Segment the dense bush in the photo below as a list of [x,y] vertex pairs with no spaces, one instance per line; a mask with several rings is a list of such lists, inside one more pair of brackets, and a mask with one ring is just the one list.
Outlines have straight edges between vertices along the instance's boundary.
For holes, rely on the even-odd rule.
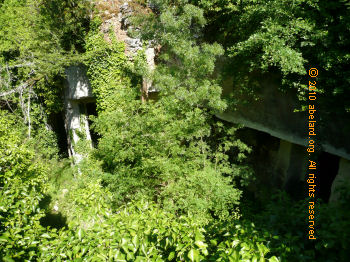
[[[71,229],[58,232],[51,232],[42,240],[45,247],[41,251],[44,258],[54,258],[59,254],[63,260],[81,258],[85,261],[106,261],[111,260],[132,261],[236,261],[268,258],[272,261],[278,261],[277,257],[271,257],[267,246],[272,234],[263,236],[261,232],[256,231],[253,225],[235,220],[230,222],[220,223],[213,222],[205,224],[190,216],[178,216],[165,210],[158,205],[149,201],[141,200],[130,202],[114,210],[110,204],[113,195],[105,188],[101,187],[100,180],[87,175],[87,171],[93,171],[88,163],[81,163],[80,173],[67,185],[58,189],[60,193],[52,201],[57,205],[59,210],[68,217],[68,224]],[[99,167],[95,167],[95,172],[99,172]]]
[[[111,43],[105,42],[96,22],[96,30],[91,32],[87,39],[88,74],[97,99],[99,115],[95,122],[96,131],[101,135],[98,148],[93,156],[102,162],[103,181],[114,195],[117,205],[138,195],[142,195],[163,204],[164,208],[179,214],[189,213],[198,215],[198,218],[208,219],[211,211],[216,217],[227,218],[239,201],[240,193],[233,178],[238,177],[248,177],[246,169],[230,164],[227,152],[236,147],[242,157],[250,149],[234,137],[234,129],[215,122],[210,112],[222,110],[226,104],[220,99],[221,89],[211,77],[214,69],[215,57],[222,53],[219,45],[197,45],[190,33],[179,35],[179,39],[173,43],[167,42],[170,54],[178,57],[176,61],[170,59],[167,64],[173,64],[170,68],[165,65],[166,61],[158,65],[154,80],[159,89],[159,100],[140,103],[140,86],[129,86],[132,79],[130,71],[135,72],[133,78],[138,78],[137,73],[150,75],[142,66],[142,55],[135,57],[135,66],[128,66],[124,53],[123,46],[111,37]],[[178,19],[177,23],[190,23],[198,20],[202,22],[203,18],[200,12],[194,6],[188,5],[184,12],[179,11],[179,17],[164,10],[165,15]],[[166,41],[164,36],[160,36],[158,41]]]
[[347,203],[348,198],[346,192],[338,202],[329,204],[318,202],[315,209],[316,217],[316,225],[317,239],[313,241],[308,240],[307,236],[308,222],[308,203],[307,199],[299,201],[292,200],[285,192],[278,192],[273,193],[271,199],[261,204],[258,199],[254,204],[259,204],[262,211],[256,212],[256,205],[249,208],[245,208],[249,202],[245,202],[243,206],[243,214],[244,219],[255,223],[256,227],[273,235],[270,239],[268,247],[273,251],[271,252],[283,261],[348,261],[350,257],[348,251],[350,230],[348,226],[350,215],[350,210]]
[[15,124],[17,119],[13,116],[0,110],[0,210],[0,253],[5,261],[13,261],[11,258],[19,260],[30,259],[37,257],[38,250],[39,236],[44,232],[44,228],[40,224],[39,219],[44,216],[44,212],[39,208],[39,203],[43,198],[44,184],[46,173],[46,169],[42,164],[35,161],[35,153],[22,143],[23,137],[23,127],[19,124]]
[[93,176],[93,172],[98,172],[99,167],[86,163],[82,163],[78,171],[71,170],[73,176],[69,184],[65,184],[58,188],[59,193],[52,200],[52,205],[56,205],[58,210],[68,216],[68,225],[60,230],[42,227],[40,219],[47,215],[41,207],[41,203],[44,197],[44,192],[49,192],[47,173],[48,169],[39,162],[33,162],[34,152],[27,148],[25,144],[20,145],[22,137],[20,132],[13,128],[15,124],[9,115],[1,111],[0,126],[1,170],[0,217],[1,221],[0,234],[0,251],[2,260],[9,261],[37,260],[42,261],[70,261],[80,259],[84,261],[107,261],[111,260],[128,261],[198,261],[217,257],[225,259],[264,257],[269,250],[262,244],[256,244],[259,248],[255,250],[254,242],[249,248],[240,245],[232,244],[236,236],[228,234],[223,230],[225,242],[219,238],[210,237],[211,243],[207,237],[206,230],[192,218],[185,216],[179,217],[162,209],[158,206],[149,202],[141,201],[130,203],[115,211],[110,207],[111,194],[101,186],[100,180]]
[[[216,60],[225,55],[231,59],[228,68],[236,70],[236,78],[249,92],[253,90],[246,81],[251,72],[278,72],[284,81],[299,87],[306,60],[315,57],[333,76],[335,67],[342,68],[348,58],[345,35],[348,9],[341,9],[342,19],[337,20],[342,31],[334,49],[327,56],[322,53],[335,38],[334,6],[345,6],[345,2],[335,1],[335,5],[320,1],[220,1],[158,0],[152,1],[153,12],[144,12],[132,20],[143,29],[133,31],[143,39],[145,44],[161,47],[156,69],[151,72],[146,66],[144,50],[130,60],[126,57],[124,44],[117,41],[112,29],[108,36],[102,33],[98,10],[91,14],[91,1],[22,0],[0,0],[0,86],[1,90],[0,119],[0,261],[286,261],[348,261],[350,211],[348,207],[349,196],[347,187],[336,205],[317,204],[318,240],[309,243],[304,235],[307,223],[305,202],[294,202],[284,194],[278,194],[270,201],[254,207],[249,214],[243,204],[243,213],[238,209],[244,187],[251,179],[251,170],[242,162],[251,149],[235,137],[237,126],[219,121],[214,116],[228,107],[222,97],[219,72],[215,72]],[[47,124],[46,113],[60,110],[61,75],[67,65],[85,62],[97,104],[98,116],[93,118],[93,127],[100,137],[97,149],[86,147],[87,141],[81,139],[76,148],[85,158],[73,167],[68,159],[59,159],[56,137]],[[158,94],[157,100],[140,99],[142,79],[152,80]],[[346,88],[343,82],[331,88],[325,78],[325,100],[333,95],[338,98]],[[216,43],[206,43],[204,34],[214,26],[218,32],[214,35],[227,49]],[[343,111],[347,104],[344,96],[335,111]],[[320,56],[310,54],[316,44],[321,47]],[[318,12],[322,14],[321,23],[316,19]],[[326,44],[319,44],[327,34]],[[231,30],[231,25],[237,25],[237,30]],[[304,17],[311,12],[310,21]],[[144,7],[145,1],[136,1]],[[105,13],[104,18],[114,16]]]
[[[326,127],[328,122],[332,120],[334,112],[349,119],[349,71],[345,69],[349,63],[349,52],[347,47],[349,43],[349,25],[350,13],[349,2],[344,0],[324,1],[302,0],[263,0],[259,1],[215,0],[190,0],[189,2],[201,7],[209,22],[203,30],[205,39],[210,42],[218,42],[225,47],[227,56],[225,63],[227,74],[234,79],[233,84],[236,88],[235,100],[244,92],[243,100],[249,95],[253,96],[260,86],[261,79],[271,76],[277,75],[280,80],[278,84],[281,89],[293,89],[303,105],[307,104],[305,78],[310,67],[317,67],[320,73],[317,81],[323,85],[316,87],[319,93],[318,102],[318,108]],[[350,132],[344,125],[344,132]],[[330,115],[330,119],[323,119]]]

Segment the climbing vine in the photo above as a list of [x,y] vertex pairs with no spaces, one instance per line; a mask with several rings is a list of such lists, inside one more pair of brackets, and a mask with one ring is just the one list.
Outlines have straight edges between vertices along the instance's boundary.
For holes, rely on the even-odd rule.
[[[128,65],[128,61],[125,54],[125,47],[124,43],[118,41],[113,33],[109,34],[110,38],[110,42],[105,40],[104,36],[100,31],[101,20],[97,16],[92,22],[92,29],[87,36],[86,41],[86,64],[88,69],[87,72],[92,88],[93,92],[96,97],[97,107],[98,111],[112,110],[118,108],[118,97],[120,97],[128,90],[129,92],[131,85],[131,80],[127,73]],[[136,95],[136,92],[130,95]]]

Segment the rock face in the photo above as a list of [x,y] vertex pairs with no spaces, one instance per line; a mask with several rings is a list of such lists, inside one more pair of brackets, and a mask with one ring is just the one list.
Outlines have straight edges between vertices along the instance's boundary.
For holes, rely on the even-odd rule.
[[97,4],[98,8],[102,14],[102,18],[103,22],[101,26],[101,32],[105,35],[105,40],[110,41],[109,37],[109,33],[112,29],[117,39],[118,40],[124,42],[126,48],[125,53],[131,60],[136,53],[143,48],[143,42],[138,38],[133,37],[130,33],[129,29],[132,29],[130,19],[134,13],[136,8],[148,9],[140,6],[134,1],[128,0],[108,0],[102,1],[100,0]]
[[[230,122],[242,124],[247,127],[266,133],[276,138],[280,139],[280,147],[275,158],[270,161],[277,161],[271,165],[275,167],[274,175],[270,177],[279,188],[283,188],[293,195],[305,185],[304,179],[307,172],[307,168],[308,152],[306,151],[308,126],[307,112],[295,112],[294,108],[298,108],[298,103],[296,100],[295,90],[288,90],[283,92],[279,89],[278,82],[273,77],[265,78],[257,79],[259,86],[254,95],[256,99],[251,99],[249,103],[241,103],[235,109],[230,108],[225,112],[217,116],[222,119]],[[336,161],[331,160],[331,157],[319,157],[319,169],[322,188],[322,194],[324,194],[325,187],[327,192],[332,185],[330,200],[334,202],[337,197],[335,188],[340,184],[346,183],[344,181],[350,182],[350,167],[346,164],[350,159],[350,141],[347,136],[350,125],[349,120],[336,118],[327,121],[323,118],[323,122],[318,122],[317,141],[321,147],[322,155],[330,154],[334,156]],[[232,85],[232,81],[226,79],[224,87],[224,96],[236,91],[236,88]],[[339,171],[333,183],[333,178],[327,179],[329,168],[336,174],[339,165]],[[249,100],[249,97],[243,97],[243,100]],[[325,182],[330,184],[325,186]]]
[[68,87],[66,91],[65,97],[70,100],[81,100],[87,98],[93,98],[92,91],[84,67],[80,66],[71,66],[66,69],[66,73],[68,85]]
[[[157,92],[156,88],[154,87],[152,81],[149,79],[145,78],[143,79],[142,92],[142,99],[143,101],[147,100],[150,92]],[[149,68],[151,71],[155,69],[155,61],[154,63],[155,55],[155,49],[153,48],[147,48],[145,52],[147,64],[148,64]]]
[[[86,141],[88,146],[92,146],[87,113],[87,104],[95,101],[89,81],[86,75],[86,71],[83,66],[71,66],[66,69],[67,82],[64,95],[65,113],[65,128],[67,133],[68,151],[70,157],[73,157],[75,163],[80,162],[83,156],[77,149],[77,143],[82,140]],[[125,53],[131,61],[139,50],[143,50],[143,44],[140,39],[132,37],[128,31],[131,27],[130,18],[135,11],[135,7],[141,7],[130,0],[121,1],[117,0],[103,0],[96,3],[97,8],[100,10],[103,22],[101,26],[101,31],[104,35],[106,41],[110,41],[109,36],[110,31],[113,30],[117,40],[125,42]],[[141,99],[144,101],[148,99],[148,93],[156,91],[152,84],[152,80],[144,78],[141,92]],[[152,46],[148,45],[145,49],[146,58],[150,71],[154,70],[155,66],[155,50]]]
[[[278,80],[273,77],[265,78],[256,80],[259,82],[259,88],[253,95],[258,99],[253,99],[246,97],[242,97],[250,102],[249,103],[241,104],[235,109],[228,109],[225,113],[218,115],[219,118],[231,122],[240,123],[246,126],[269,134],[275,137],[303,146],[307,146],[308,118],[307,112],[296,112],[295,109],[299,108],[298,101],[296,101],[296,90],[280,91],[278,84]],[[323,122],[317,121],[318,132],[317,133],[317,141],[321,144],[323,152],[324,151],[350,160],[350,141],[347,137],[347,129],[350,133],[350,121],[345,119],[333,118],[334,119],[323,120]],[[232,92],[239,92],[238,87],[237,89],[233,86],[231,81],[227,81],[224,87],[224,94],[228,94]]]
[[[125,53],[131,61],[137,55],[138,51],[144,48],[145,53],[147,62],[150,70],[153,70],[155,68],[155,64],[154,60],[156,55],[155,49],[150,43],[144,47],[144,43],[138,38],[133,37],[130,33],[129,29],[133,29],[130,20],[131,16],[136,12],[135,8],[139,13],[141,9],[143,13],[151,10],[147,7],[144,7],[137,4],[137,1],[125,0],[115,1],[117,0],[108,0],[106,1],[100,1],[99,5],[103,9],[107,9],[103,12],[104,16],[103,17],[104,21],[101,28],[102,33],[104,34],[107,41],[110,41],[109,36],[109,32],[113,30],[118,41],[123,41],[125,44]],[[156,88],[154,88],[150,79],[143,79],[143,85],[141,91],[141,99],[144,101],[149,98],[149,93],[156,92]],[[107,8],[105,6],[116,6],[116,9]]]
[[84,68],[83,66],[71,66],[66,69],[66,73],[67,79],[64,97],[65,113],[65,126],[67,134],[68,150],[69,156],[72,157],[75,163],[79,163],[82,158],[82,154],[77,151],[76,146],[79,140],[84,139],[91,147],[91,135],[90,133],[86,105],[89,102],[93,102],[94,100],[91,87]]

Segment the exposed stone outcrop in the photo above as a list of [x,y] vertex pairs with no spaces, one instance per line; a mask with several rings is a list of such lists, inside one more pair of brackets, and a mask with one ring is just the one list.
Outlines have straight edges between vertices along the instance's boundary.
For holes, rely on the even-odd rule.
[[[261,77],[256,79],[260,86],[254,94],[255,100],[248,96],[241,99],[250,101],[247,103],[241,103],[235,108],[229,108],[225,113],[217,115],[219,118],[231,122],[239,123],[253,129],[268,133],[273,136],[301,146],[307,146],[308,118],[308,112],[296,112],[295,109],[300,107],[297,99],[296,90],[291,90],[281,91],[278,84],[278,79],[271,77]],[[350,159],[350,141],[347,137],[347,130],[350,130],[350,123],[349,119],[336,118],[324,120],[317,119],[317,126],[318,130],[316,140],[322,146],[322,150],[346,159]],[[224,94],[226,95],[232,92],[240,92],[238,87],[234,87],[232,83],[232,79],[226,79],[224,86]]]
[[[73,157],[75,164],[82,160],[82,154],[77,152],[76,143],[83,138],[91,147],[91,137],[87,115],[87,111],[86,104],[90,102],[94,101],[92,90],[84,68],[83,66],[71,66],[66,69],[67,82],[64,95],[65,107],[65,126],[67,134],[69,156]],[[130,60],[133,60],[138,51],[143,49],[143,44],[140,39],[134,37],[128,32],[131,27],[130,18],[135,12],[135,7],[141,8],[138,4],[128,0],[103,0],[96,3],[97,7],[100,11],[103,22],[101,26],[101,31],[104,35],[106,41],[110,41],[110,31],[113,31],[118,41],[123,41],[125,44],[125,53]],[[143,101],[148,99],[148,93],[156,91],[152,84],[152,80],[144,78],[141,92],[141,98]],[[149,45],[145,49],[146,60],[150,70],[154,70],[155,66],[154,57],[155,59],[155,49]],[[149,8],[142,7],[145,12],[149,11]]]
[[[101,26],[101,32],[105,35],[105,40],[110,41],[109,37],[109,33],[112,29],[118,41],[124,42],[126,47],[125,52],[127,56],[131,59],[137,54],[137,52],[143,48],[143,42],[138,38],[133,37],[130,33],[130,29],[132,29],[131,21],[130,20],[135,11],[135,6],[138,6],[134,1],[128,0],[106,0],[104,1],[100,1],[97,5],[102,15],[103,22]],[[110,8],[114,6],[116,8]],[[141,8],[139,5],[139,10]],[[147,10],[147,8],[143,8]]]
[[92,91],[88,78],[87,78],[85,69],[81,66],[71,66],[66,69],[67,83],[68,81],[68,87],[66,91],[65,97],[70,100],[77,100],[93,98]]
[[[112,0],[105,1],[100,1],[101,8],[106,10],[102,12],[104,21],[101,27],[101,31],[105,36],[106,41],[110,41],[109,37],[109,33],[112,29],[118,41],[121,41],[125,43],[125,52],[128,58],[132,61],[138,51],[144,49],[144,43],[138,38],[133,37],[130,33],[130,29],[132,29],[130,18],[137,11],[148,12],[151,10],[147,7],[143,7],[133,1],[129,0],[118,0],[120,1]],[[155,64],[154,60],[156,55],[155,48],[149,44],[145,48],[145,53],[147,62],[150,70],[152,70],[155,68]],[[144,101],[148,99],[148,94],[151,92],[156,92],[156,89],[154,88],[150,79],[144,79],[141,92],[141,99]],[[106,8],[106,6],[115,6],[118,8]],[[101,5],[101,2],[105,4]]]
[[[148,99],[148,94],[151,92],[156,92],[156,90],[153,86],[153,84],[151,80],[146,78],[143,79],[142,92],[142,100],[144,101]],[[147,48],[145,52],[147,64],[148,64],[149,68],[151,71],[155,69],[155,61],[154,63],[155,55],[155,49],[153,48]]]
[[64,97],[65,113],[65,126],[67,134],[68,144],[68,152],[70,157],[73,157],[75,164],[81,161],[82,157],[81,153],[77,152],[75,145],[82,138],[87,141],[91,147],[91,138],[86,110],[86,103],[89,102],[94,101],[90,84],[83,66],[71,66],[66,69],[66,73],[67,79]]
[[[241,124],[252,129],[264,132],[274,137],[281,139],[280,147],[276,155],[276,162],[273,179],[273,184],[285,189],[293,194],[302,189],[304,177],[307,172],[307,166],[308,152],[306,151],[308,131],[308,112],[298,112],[294,109],[299,108],[299,104],[296,98],[296,90],[291,90],[280,91],[277,79],[270,75],[269,77],[257,77],[256,80],[259,86],[254,94],[254,99],[248,96],[240,98],[249,101],[249,103],[238,103],[237,108],[228,108],[226,112],[216,115],[220,118],[229,122]],[[346,137],[350,126],[349,119],[336,118],[330,119],[323,118],[317,120],[317,135],[315,139],[320,146],[322,152],[326,152],[341,158],[339,173],[333,183],[331,198],[333,202],[337,198],[333,189],[340,183],[350,182],[350,175],[345,174],[347,169],[345,162],[350,160],[350,140]],[[234,87],[232,79],[228,78],[224,82],[224,87],[223,94],[228,95],[237,91],[238,97],[242,95],[238,87]],[[337,168],[337,164],[327,159],[322,158],[322,163],[317,171],[326,177],[327,166],[333,166],[330,168]],[[323,183],[322,187],[328,190],[332,183],[324,178],[322,179],[330,185]]]

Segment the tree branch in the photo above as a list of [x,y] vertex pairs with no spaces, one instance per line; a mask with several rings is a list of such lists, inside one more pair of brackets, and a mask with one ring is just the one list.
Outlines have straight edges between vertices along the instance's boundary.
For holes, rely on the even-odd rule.
[[24,83],[18,87],[9,91],[8,91],[1,93],[0,92],[0,97],[7,96],[14,93],[22,91],[30,85],[30,84],[26,82],[27,83]]
[[0,68],[0,72],[6,70],[8,71],[8,69],[12,69],[17,68],[31,66],[35,64],[32,62],[26,62],[28,63],[19,64],[11,66],[1,67]]

